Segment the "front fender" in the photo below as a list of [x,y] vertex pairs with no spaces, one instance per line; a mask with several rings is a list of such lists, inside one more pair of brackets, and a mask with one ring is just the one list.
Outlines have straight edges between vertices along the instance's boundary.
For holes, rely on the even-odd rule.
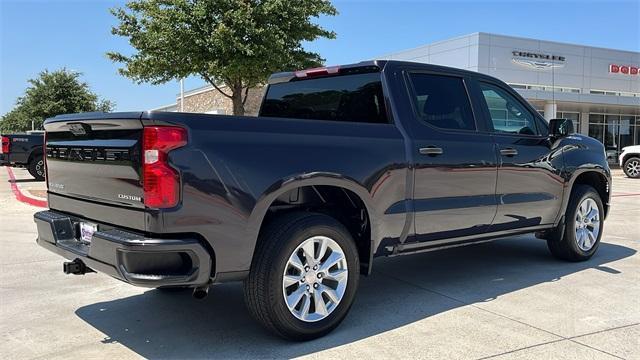
[[595,173],[607,182],[607,196],[604,200],[605,210],[605,216],[608,212],[610,196],[611,176],[611,172],[604,153],[603,145],[596,140],[585,136],[572,136],[574,141],[563,145],[564,168],[563,175],[565,179],[565,188],[563,196],[562,206],[556,224],[560,222],[564,216],[574,187],[576,182],[580,176],[586,173]]

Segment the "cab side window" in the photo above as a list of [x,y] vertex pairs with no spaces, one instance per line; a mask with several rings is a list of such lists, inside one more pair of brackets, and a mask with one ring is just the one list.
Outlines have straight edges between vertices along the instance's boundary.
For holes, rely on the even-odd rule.
[[481,82],[480,87],[488,108],[494,130],[503,133],[527,135],[539,135],[540,133],[536,125],[535,117],[520,101],[503,89],[495,85]]
[[413,96],[417,114],[419,119],[431,125],[441,129],[462,130],[476,130],[475,122],[465,87],[462,78],[447,76],[417,73],[412,73],[410,76],[414,92]]

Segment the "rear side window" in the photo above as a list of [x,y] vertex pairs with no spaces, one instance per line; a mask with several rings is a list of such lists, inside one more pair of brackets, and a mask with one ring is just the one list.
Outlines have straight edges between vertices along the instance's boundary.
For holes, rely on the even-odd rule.
[[413,73],[410,76],[414,91],[414,102],[419,119],[433,126],[443,129],[466,130],[476,130],[475,122],[465,87],[462,79],[455,77],[427,74]]
[[384,102],[380,73],[376,72],[301,80],[269,85],[261,110],[260,116],[353,122],[378,123],[388,123]]

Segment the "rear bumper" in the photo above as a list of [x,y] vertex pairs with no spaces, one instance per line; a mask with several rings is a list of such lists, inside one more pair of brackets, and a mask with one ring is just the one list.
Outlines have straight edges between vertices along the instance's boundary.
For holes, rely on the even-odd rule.
[[36,213],[34,217],[38,231],[37,244],[69,260],[79,259],[92,269],[136,286],[149,287],[174,286],[196,286],[208,284],[212,275],[212,260],[210,255],[197,239],[165,239],[144,237],[143,235],[108,226],[98,225],[98,231],[94,232],[90,245],[78,240],[79,224],[83,219],[50,210]]
[[8,154],[0,153],[0,166],[4,166],[9,165],[9,163]]

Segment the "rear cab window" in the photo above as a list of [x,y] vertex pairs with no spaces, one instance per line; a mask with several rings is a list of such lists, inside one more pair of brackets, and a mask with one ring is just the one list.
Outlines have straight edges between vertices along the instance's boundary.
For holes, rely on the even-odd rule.
[[270,117],[367,123],[389,123],[385,106],[380,72],[361,73],[302,79],[294,79],[288,82],[276,83],[268,86],[259,116]]

